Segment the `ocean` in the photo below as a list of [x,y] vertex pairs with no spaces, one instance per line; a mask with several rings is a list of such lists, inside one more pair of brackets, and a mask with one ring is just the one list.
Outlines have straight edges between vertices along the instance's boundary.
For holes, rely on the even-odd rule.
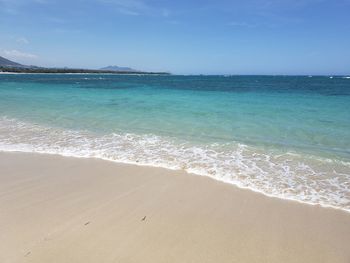
[[74,74],[0,74],[0,151],[10,152],[14,151],[56,154],[67,156],[99,158],[118,162],[183,170],[263,193],[269,196],[342,209],[350,212],[350,76],[209,76]]

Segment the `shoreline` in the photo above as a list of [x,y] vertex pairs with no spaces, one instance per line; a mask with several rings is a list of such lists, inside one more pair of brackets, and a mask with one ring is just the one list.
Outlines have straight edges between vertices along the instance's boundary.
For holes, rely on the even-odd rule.
[[0,223],[5,228],[0,238],[0,250],[5,252],[0,256],[1,262],[196,262],[350,262],[350,253],[347,248],[350,241],[350,215],[346,211],[273,198],[205,177],[167,169],[123,164],[92,158],[78,158],[36,153],[0,152],[0,204],[1,210]]
[[66,158],[86,159],[99,160],[113,163],[119,165],[132,165],[136,166],[141,167],[160,169],[165,169],[171,171],[184,173],[190,176],[195,176],[204,177],[208,178],[217,182],[223,183],[239,189],[250,191],[256,194],[262,195],[269,198],[272,198],[284,201],[295,202],[303,205],[320,207],[322,208],[338,210],[350,214],[350,210],[336,206],[318,203],[313,203],[289,197],[283,197],[267,193],[258,189],[243,186],[231,181],[224,179],[187,171],[159,165],[159,166],[148,164],[143,164],[138,162],[114,160],[106,158],[101,157],[83,156],[78,156],[61,153],[53,152],[54,153],[46,152],[39,152],[16,150],[0,150],[0,154],[3,153],[34,154],[35,155],[48,155]]

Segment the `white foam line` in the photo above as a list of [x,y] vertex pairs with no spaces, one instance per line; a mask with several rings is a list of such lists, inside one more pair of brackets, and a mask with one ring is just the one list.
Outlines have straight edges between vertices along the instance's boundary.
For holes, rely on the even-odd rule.
[[46,151],[30,150],[22,150],[0,149],[0,152],[8,152],[27,153],[40,154],[57,155],[65,157],[87,159],[97,159],[111,162],[119,164],[123,164],[134,165],[144,167],[161,168],[174,171],[185,171],[186,173],[198,176],[204,176],[216,181],[232,185],[240,189],[249,190],[259,194],[261,194],[270,198],[276,198],[281,200],[285,200],[295,202],[306,205],[317,206],[339,210],[350,213],[350,209],[335,206],[322,203],[317,203],[309,202],[294,198],[284,196],[280,195],[273,195],[257,189],[241,185],[240,183],[212,176],[194,172],[190,172],[186,170],[176,169],[176,168],[163,165],[151,164],[141,163],[134,161],[116,160],[109,158],[98,156],[86,156],[80,155],[82,156],[67,153],[51,152]]
[[[21,152],[51,154],[57,154],[62,156],[84,158],[95,158],[120,163],[163,168],[174,170],[182,170],[192,174],[209,177],[218,181],[231,184],[243,189],[248,189],[268,196],[307,204],[333,208],[349,212],[349,203],[350,190],[347,182],[350,178],[348,173],[349,163],[344,164],[337,162],[311,159],[303,156],[284,154],[268,154],[242,144],[230,144],[228,151],[223,151],[220,145],[199,147],[185,144],[173,144],[172,139],[149,135],[123,134],[110,134],[102,136],[97,136],[90,133],[56,129],[5,118],[0,118],[0,151],[7,152]],[[339,170],[328,173],[323,171],[324,167],[328,170],[339,166]]]

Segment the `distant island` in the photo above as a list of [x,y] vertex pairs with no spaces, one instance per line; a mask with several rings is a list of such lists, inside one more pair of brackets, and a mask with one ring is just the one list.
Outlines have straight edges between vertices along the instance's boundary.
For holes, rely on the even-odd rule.
[[133,69],[129,67],[125,67],[113,66],[106,66],[108,67],[104,67],[99,70],[117,71],[120,72],[120,71],[127,72],[125,71],[132,72],[140,72],[137,70]]
[[99,69],[90,69],[68,68],[50,68],[34,66],[23,65],[0,56],[0,72],[19,73],[87,73],[94,74],[92,73],[99,74],[103,73],[114,74],[135,74],[164,75],[168,75],[171,73],[163,72],[148,72],[135,70],[131,68],[127,67],[110,66]]

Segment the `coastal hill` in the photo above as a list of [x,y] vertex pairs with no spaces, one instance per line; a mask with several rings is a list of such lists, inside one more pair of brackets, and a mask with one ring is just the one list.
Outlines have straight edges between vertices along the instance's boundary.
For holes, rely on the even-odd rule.
[[100,73],[117,74],[138,74],[163,75],[167,75],[170,73],[162,72],[147,72],[139,71],[126,67],[110,66],[100,69],[94,69],[72,68],[49,68],[45,67],[31,66],[23,65],[0,56],[0,72],[23,73],[91,73],[102,74]]
[[27,67],[23,65],[12,61],[0,56],[0,67]]

